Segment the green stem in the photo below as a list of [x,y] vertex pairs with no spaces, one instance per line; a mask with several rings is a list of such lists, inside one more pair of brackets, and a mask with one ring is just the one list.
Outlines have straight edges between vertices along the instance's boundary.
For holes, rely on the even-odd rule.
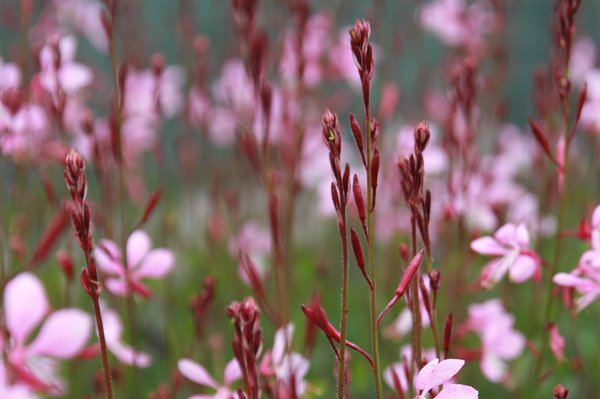
[[340,225],[340,235],[342,246],[342,294],[340,333],[340,345],[338,367],[338,399],[345,399],[345,357],[346,343],[347,327],[348,305],[348,248],[346,222],[346,218],[345,205],[342,209],[342,222],[343,226]]
[[380,373],[380,366],[377,323],[376,292],[375,261],[374,256],[374,219],[373,196],[371,170],[373,154],[373,148],[371,136],[370,109],[365,106],[366,122],[367,160],[367,204],[368,208],[367,213],[367,230],[368,252],[368,260],[370,276],[372,283],[372,287],[370,290],[370,319],[371,341],[374,365],[373,370],[376,392],[376,399],[382,399],[382,391]]

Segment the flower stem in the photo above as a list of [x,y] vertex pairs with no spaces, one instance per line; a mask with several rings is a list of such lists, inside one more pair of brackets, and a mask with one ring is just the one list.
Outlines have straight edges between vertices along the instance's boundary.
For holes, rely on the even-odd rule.
[[342,206],[342,221],[339,227],[340,231],[340,237],[342,245],[342,294],[340,333],[340,344],[338,366],[338,399],[345,399],[345,377],[346,373],[345,366],[345,356],[347,327],[348,305],[348,247],[346,223],[346,215],[345,206]]
[[380,367],[377,322],[376,293],[375,263],[374,254],[374,209],[373,205],[374,195],[372,185],[372,177],[371,170],[373,155],[373,145],[371,136],[371,121],[370,108],[365,106],[366,121],[367,157],[367,208],[367,227],[368,257],[369,271],[372,284],[370,291],[370,315],[371,343],[374,363],[373,372],[375,381],[376,399],[382,399],[382,391],[380,373]]

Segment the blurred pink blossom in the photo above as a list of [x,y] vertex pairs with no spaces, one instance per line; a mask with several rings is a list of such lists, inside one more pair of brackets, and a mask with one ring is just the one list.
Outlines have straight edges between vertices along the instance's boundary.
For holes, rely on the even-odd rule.
[[82,33],[95,48],[103,53],[107,53],[108,49],[108,39],[101,18],[103,10],[103,5],[100,1],[92,0],[55,0],[54,4],[57,10],[57,16],[60,21],[69,24]]
[[425,399],[425,394],[439,386],[445,384],[440,392],[434,397],[437,399],[478,399],[478,391],[470,386],[458,384],[446,384],[453,376],[457,374],[464,365],[465,361],[458,359],[446,359],[440,362],[437,358],[432,360],[428,363],[420,370],[415,379],[415,384],[418,394],[418,399]]
[[105,239],[101,240],[94,252],[95,258],[100,269],[109,275],[105,283],[109,291],[118,296],[125,296],[132,292],[147,298],[152,295],[151,290],[140,281],[145,278],[156,279],[164,278],[174,266],[174,255],[170,250],[163,248],[152,249],[150,236],[144,230],[136,230],[129,237],[126,244],[127,267],[123,263],[121,251],[115,242]]
[[587,93],[586,99],[582,109],[581,118],[581,125],[588,130],[594,133],[600,133],[600,69],[593,69],[586,75]]
[[420,15],[420,21],[423,27],[433,33],[443,42],[449,46],[461,46],[476,47],[481,46],[484,40],[484,35],[490,32],[494,27],[493,13],[486,8],[486,3],[479,1],[468,5],[464,0],[436,0],[426,4],[422,9]]
[[596,63],[597,53],[594,41],[589,37],[583,37],[576,40],[572,47],[569,65],[569,77],[570,79],[576,87],[581,87],[585,82],[589,72],[593,70]]
[[18,88],[21,82],[21,72],[18,66],[11,62],[4,62],[0,56],[0,94],[3,90],[10,89],[14,89]]
[[148,367],[151,362],[151,357],[147,353],[138,351],[122,342],[122,323],[117,313],[105,306],[102,306],[102,313],[106,343],[108,348],[115,356],[120,361],[125,364],[142,368]]
[[507,367],[505,361],[516,359],[522,352],[525,346],[525,339],[523,335],[514,329],[514,317],[505,311],[500,299],[492,299],[480,304],[474,304],[469,307],[469,318],[466,324],[467,329],[472,331],[478,334],[481,340],[481,369],[485,377],[492,382],[500,382],[509,378]]
[[[90,337],[92,322],[91,317],[80,309],[66,308],[49,313],[50,308],[44,288],[36,276],[27,272],[19,274],[7,283],[4,294],[4,310],[6,326],[11,339],[8,343],[0,342],[3,353],[7,354],[8,365],[19,383],[29,386],[33,390],[59,396],[63,391],[63,383],[59,377],[57,361],[73,358],[83,350]],[[31,334],[44,319],[45,319],[33,341],[28,339]]]
[[565,341],[564,337],[560,333],[556,324],[552,323],[548,326],[549,332],[549,345],[555,358],[560,362],[564,359]]
[[[259,277],[264,278],[267,272],[266,258],[270,254],[272,245],[270,231],[264,228],[254,221],[248,221],[243,225],[238,233],[229,240],[229,251],[232,257],[237,259],[241,254],[245,254],[249,256],[253,264],[256,266]],[[246,284],[250,284],[250,279],[242,267],[240,261],[240,266],[238,270],[241,278]]]
[[[268,376],[273,375],[277,378],[277,392],[287,392],[288,395],[278,394],[278,397],[302,397],[306,389],[306,383],[304,378],[309,368],[309,360],[304,357],[299,353],[293,352],[286,348],[292,345],[294,327],[291,323],[279,329],[275,334],[273,348],[265,354],[260,366],[260,372],[264,375]],[[289,394],[292,388],[296,390],[294,395]]]
[[239,380],[242,376],[242,372],[237,359],[232,359],[225,368],[223,379],[224,383],[222,386],[214,380],[203,366],[189,359],[181,359],[178,363],[178,369],[181,374],[188,379],[202,386],[212,388],[217,392],[211,395],[193,395],[188,399],[239,399],[238,395],[231,386],[233,382]]
[[541,273],[541,261],[539,257],[535,252],[528,248],[530,239],[528,230],[524,224],[516,225],[509,223],[503,226],[495,233],[494,237],[488,236],[481,237],[475,240],[471,244],[471,249],[479,254],[491,256],[499,256],[486,264],[480,276],[481,284],[488,288],[493,287],[508,271],[511,282],[521,283]]
[[56,101],[63,93],[69,96],[73,95],[82,89],[90,85],[93,79],[93,74],[90,68],[83,64],[74,61],[77,44],[75,37],[71,36],[64,36],[58,40],[56,45],[52,44],[48,44],[42,48],[39,56],[41,68],[40,77],[40,81],[42,85],[53,97]]

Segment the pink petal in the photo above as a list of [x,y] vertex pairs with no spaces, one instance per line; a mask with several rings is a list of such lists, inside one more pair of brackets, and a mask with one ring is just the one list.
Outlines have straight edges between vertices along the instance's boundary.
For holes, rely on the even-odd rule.
[[583,278],[578,277],[571,274],[565,273],[559,273],[554,276],[553,281],[555,284],[567,287],[581,288],[582,287],[588,287],[591,285],[589,281]]
[[521,247],[525,247],[530,244],[529,243],[530,239],[529,233],[525,224],[521,223],[517,228],[516,237],[518,243]]
[[591,226],[593,230],[600,229],[600,205],[594,209],[592,216],[592,226]]
[[146,232],[142,230],[135,230],[130,236],[127,241],[126,247],[127,255],[127,263],[130,268],[134,269],[148,253],[151,248],[151,242],[150,238]]
[[484,355],[484,356],[480,364],[482,372],[487,379],[492,382],[496,383],[501,382],[505,375],[506,371],[506,366],[504,362],[498,357],[493,355]]
[[104,306],[101,306],[101,311],[103,319],[103,323],[105,336],[107,342],[117,342],[121,340],[122,332],[122,324],[118,314],[114,311]]
[[160,278],[168,274],[174,265],[174,255],[170,250],[164,249],[154,249],[147,253],[138,269],[136,269],[133,273],[138,279],[145,278]]
[[229,362],[225,368],[224,375],[224,382],[226,386],[230,386],[233,382],[238,380],[242,378],[242,372],[237,359],[234,358]]
[[526,255],[521,255],[516,258],[513,264],[510,268],[509,276],[511,281],[517,283],[522,283],[532,277],[536,270],[538,266],[537,262],[533,257]]
[[185,377],[194,382],[200,385],[211,387],[215,389],[219,389],[219,386],[213,379],[203,366],[191,360],[187,359],[181,359],[178,363],[178,369]]
[[18,275],[8,282],[5,288],[4,299],[4,310],[6,321],[6,325],[12,337],[16,342],[17,346],[22,345],[27,337],[34,327],[40,323],[49,308],[44,288],[36,276],[30,273],[26,272]]
[[291,346],[291,342],[294,329],[293,325],[290,323],[285,326],[277,330],[274,339],[274,343],[272,351],[272,364],[276,365],[280,364],[286,349],[286,344]]
[[422,391],[421,394],[423,395],[430,391],[434,386],[442,385],[455,375],[464,365],[465,361],[460,359],[446,359],[439,363],[439,359],[434,359],[421,369],[416,378],[416,386],[418,390]]
[[444,386],[439,394],[435,396],[435,399],[478,399],[478,391],[475,389],[473,387],[459,384],[451,384]]
[[78,309],[62,309],[51,314],[44,323],[36,338],[29,347],[29,351],[39,355],[61,359],[71,358],[81,352],[89,339],[92,325],[91,317],[86,313]]
[[510,245],[516,241],[517,237],[517,229],[515,225],[511,223],[507,223],[498,229],[494,236],[497,240],[505,244]]
[[93,76],[90,69],[82,64],[76,63],[68,63],[61,66],[58,72],[58,79],[63,90],[68,94],[72,94],[89,85],[92,81]]
[[144,368],[149,366],[151,362],[151,358],[149,354],[142,352],[137,351],[131,347],[122,343],[123,342],[107,342],[108,349],[123,363],[129,365]]
[[497,256],[506,254],[508,250],[500,244],[497,240],[493,238],[488,236],[484,236],[472,241],[470,246],[472,250],[480,254],[485,255]]
[[120,262],[120,255],[116,244],[109,240],[101,240],[99,244],[94,251],[94,257],[99,268],[105,273],[119,276],[124,273],[123,267]]
[[105,281],[105,285],[108,290],[115,295],[120,296],[126,296],[129,292],[126,281],[122,278],[110,278]]

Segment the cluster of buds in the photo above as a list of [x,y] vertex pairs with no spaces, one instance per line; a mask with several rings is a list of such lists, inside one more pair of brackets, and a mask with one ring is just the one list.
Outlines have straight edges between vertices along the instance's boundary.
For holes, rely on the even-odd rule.
[[[309,306],[301,305],[301,308],[311,324],[314,325],[324,333],[335,353],[338,361],[341,361],[336,343],[339,344],[341,340],[340,332],[330,323],[326,314],[320,302],[313,300]],[[370,355],[356,344],[346,339],[345,343],[347,347],[354,350],[363,356],[373,368],[375,366]]]
[[563,101],[567,98],[571,87],[571,83],[567,73],[571,54],[572,43],[575,31],[575,15],[581,3],[581,0],[562,0],[557,2],[555,13],[555,45],[559,53],[557,54],[558,60],[555,71],[555,78],[560,99]]
[[569,394],[569,389],[567,389],[561,384],[559,384],[555,386],[554,391],[554,399],[567,399]]
[[340,164],[342,143],[341,134],[339,128],[337,115],[335,115],[328,110],[323,113],[322,122],[322,134],[323,142],[329,150],[330,165],[336,181],[331,183],[331,191],[332,199],[337,215],[340,231],[345,231],[345,211],[348,200],[350,168],[348,164],[345,165],[344,172],[342,173]]
[[235,332],[235,336],[232,343],[234,355],[239,364],[243,374],[246,391],[244,397],[251,399],[258,399],[260,395],[257,370],[257,359],[261,344],[262,333],[259,322],[260,316],[260,311],[255,301],[251,298],[247,298],[242,302],[234,302],[230,304],[226,311],[228,317],[233,321]]
[[87,181],[85,173],[85,162],[78,152],[72,149],[66,157],[65,162],[64,178],[72,198],[71,218],[77,240],[85,256],[87,267],[82,270],[81,277],[81,283],[86,292],[91,297],[96,299],[99,295],[99,289],[95,288],[98,284],[97,268],[94,259],[91,255],[93,249],[91,215],[89,205],[85,199],[87,192]]
[[354,26],[349,31],[351,42],[351,47],[358,70],[362,86],[365,105],[366,105],[368,109],[370,93],[370,83],[373,77],[375,68],[374,65],[373,51],[372,46],[369,40],[370,34],[370,26],[368,22],[357,20]]
[[411,224],[418,226],[422,238],[429,254],[430,252],[429,227],[431,208],[431,194],[429,190],[423,193],[424,179],[424,162],[423,153],[430,139],[430,133],[428,124],[422,120],[415,128],[414,135],[414,152],[407,158],[403,158],[398,162],[398,166],[400,173],[402,190],[405,198],[411,210]]

